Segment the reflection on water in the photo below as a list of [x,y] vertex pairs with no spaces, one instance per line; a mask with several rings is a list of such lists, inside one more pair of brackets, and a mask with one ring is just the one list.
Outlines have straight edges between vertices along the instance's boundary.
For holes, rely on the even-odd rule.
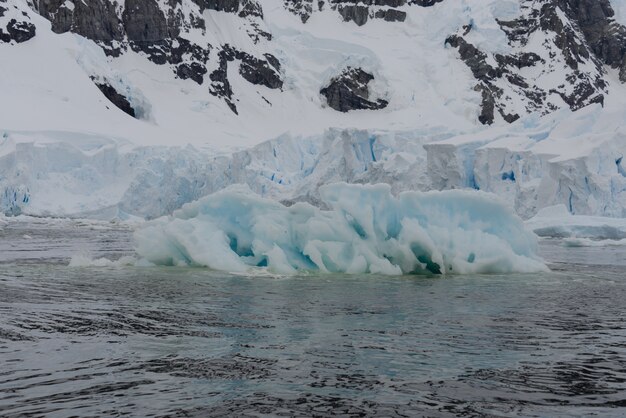
[[285,278],[232,276],[198,269],[102,268],[67,268],[67,258],[77,251],[89,250],[94,256],[118,257],[130,252],[129,230],[122,226],[94,226],[60,222],[52,228],[41,222],[14,224],[0,234],[0,416],[27,414],[52,416],[93,415],[189,416],[258,415],[321,416],[329,414],[403,416],[573,416],[624,416],[626,405],[626,283],[623,266],[602,264],[603,249],[563,249],[550,242],[543,249],[553,262],[553,273],[538,275],[447,277],[378,277],[318,276]]

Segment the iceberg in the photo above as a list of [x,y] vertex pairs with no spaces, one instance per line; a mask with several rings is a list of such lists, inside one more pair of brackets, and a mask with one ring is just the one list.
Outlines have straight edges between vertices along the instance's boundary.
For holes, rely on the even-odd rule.
[[562,205],[556,205],[540,210],[536,216],[525,222],[526,226],[542,237],[571,239],[570,243],[574,243],[579,239],[585,240],[606,241],[614,241],[614,244],[622,240],[626,240],[626,219],[622,218],[611,218],[595,216],[574,215],[569,212],[566,206]]
[[325,210],[303,202],[288,207],[278,202],[255,195],[246,185],[235,185],[185,205],[170,216],[147,222],[135,232],[136,251],[143,260],[157,265],[174,266],[196,266],[231,272],[244,272],[263,267],[273,273],[288,274],[311,271],[330,273],[399,275],[404,274],[447,274],[535,272],[548,270],[544,263],[537,255],[537,237],[526,229],[521,219],[494,195],[480,191],[404,192],[395,197],[389,185],[353,185],[338,183],[320,187],[320,197]]

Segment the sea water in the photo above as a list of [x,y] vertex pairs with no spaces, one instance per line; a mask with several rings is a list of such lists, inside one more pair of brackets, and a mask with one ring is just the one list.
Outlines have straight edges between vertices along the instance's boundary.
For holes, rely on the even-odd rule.
[[306,275],[302,276],[232,275],[201,269],[132,267],[123,265],[68,267],[70,258],[79,254],[115,259],[132,254],[131,229],[125,225],[24,219],[11,222],[0,234],[0,415],[91,416],[195,416],[252,415],[323,416],[332,414],[402,416],[624,416],[626,412],[626,247],[569,248],[556,241],[543,241],[541,254],[548,259],[552,272],[536,274],[438,276]]

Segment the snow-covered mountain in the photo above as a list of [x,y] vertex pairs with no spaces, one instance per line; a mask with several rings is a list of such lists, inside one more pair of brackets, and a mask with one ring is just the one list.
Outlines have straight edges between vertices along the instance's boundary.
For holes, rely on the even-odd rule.
[[523,217],[530,217],[543,207],[564,203],[572,213],[626,217],[626,130],[623,124],[626,114],[626,0],[263,0],[0,0],[0,210],[8,214],[20,213],[108,217],[127,216],[155,217],[170,212],[183,204],[234,183],[246,183],[257,193],[287,202],[304,200],[319,204],[319,185],[341,180],[361,183],[388,182],[395,191],[472,187],[504,195]]

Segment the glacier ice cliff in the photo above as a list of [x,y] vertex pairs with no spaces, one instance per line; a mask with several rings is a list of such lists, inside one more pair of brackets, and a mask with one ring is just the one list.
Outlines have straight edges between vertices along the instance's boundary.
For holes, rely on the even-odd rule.
[[493,195],[477,191],[403,192],[394,198],[388,185],[352,185],[337,183],[320,187],[320,197],[330,210],[323,210],[304,202],[287,207],[273,200],[261,198],[244,186],[234,186],[185,205],[171,216],[149,222],[135,232],[137,253],[147,261],[158,265],[201,266],[232,272],[242,272],[257,267],[265,267],[271,272],[289,274],[305,271],[358,274],[366,273],[391,275],[408,274],[449,274],[531,272],[543,271],[547,268],[537,255],[537,236],[525,229],[523,221]]
[[626,131],[622,124],[624,112],[595,106],[575,112],[558,112],[550,117],[521,119],[509,128],[493,128],[460,135],[456,131],[433,128],[404,131],[347,129],[328,129],[321,135],[300,136],[288,134],[233,153],[214,153],[189,146],[182,147],[130,146],[110,138],[55,132],[34,133],[5,131],[0,137],[0,211],[9,215],[22,213],[36,215],[75,216],[106,219],[132,217],[151,219],[169,214],[185,204],[235,184],[245,184],[258,195],[290,205],[296,202],[306,202],[322,208],[328,208],[318,192],[323,185],[336,182],[363,184],[387,183],[393,192],[462,189],[476,189],[500,195],[523,219],[530,219],[543,208],[563,204],[571,214],[614,217],[626,217]]

